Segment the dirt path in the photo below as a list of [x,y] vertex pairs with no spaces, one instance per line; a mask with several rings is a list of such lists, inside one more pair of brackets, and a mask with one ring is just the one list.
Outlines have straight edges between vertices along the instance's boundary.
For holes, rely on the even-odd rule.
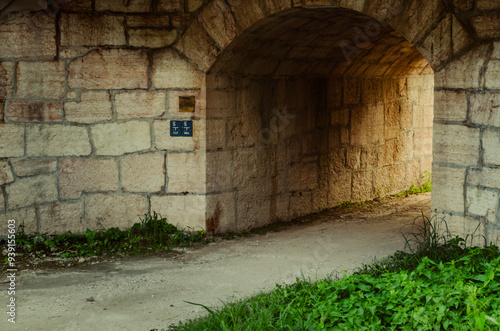
[[[212,306],[220,303],[219,299],[226,301],[273,289],[275,283],[291,283],[303,273],[307,278],[322,278],[332,273],[339,274],[388,255],[405,247],[401,231],[408,231],[414,218],[430,210],[430,193],[406,198],[390,199],[341,216],[333,215],[311,224],[295,226],[279,232],[214,243],[199,249],[188,249],[182,254],[166,258],[137,259],[97,264],[82,270],[48,271],[33,271],[27,270],[19,272],[16,287],[17,316],[16,324],[8,323],[6,313],[0,319],[0,330],[136,330],[167,329],[168,325],[206,313],[203,309],[183,302],[190,301]],[[2,302],[7,303],[7,284],[0,284]]]

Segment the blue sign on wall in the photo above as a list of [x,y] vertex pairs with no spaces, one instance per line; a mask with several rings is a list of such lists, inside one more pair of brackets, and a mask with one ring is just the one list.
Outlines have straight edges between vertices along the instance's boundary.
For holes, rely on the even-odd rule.
[[174,137],[175,136],[179,136],[192,137],[193,135],[193,121],[191,120],[172,120],[170,123],[170,135]]

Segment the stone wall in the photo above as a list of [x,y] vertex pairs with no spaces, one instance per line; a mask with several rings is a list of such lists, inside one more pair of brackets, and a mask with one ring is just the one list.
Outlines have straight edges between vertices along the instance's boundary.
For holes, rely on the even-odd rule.
[[[133,224],[143,212],[157,210],[179,225],[211,229],[220,225],[222,219],[242,219],[245,227],[268,222],[251,216],[255,207],[236,207],[225,213],[223,206],[240,205],[232,165],[256,169],[284,169],[299,180],[285,180],[278,176],[267,192],[283,191],[272,204],[275,217],[286,218],[280,211],[288,204],[296,216],[316,208],[302,202],[309,193],[312,206],[323,206],[333,194],[324,187],[315,195],[310,179],[298,175],[325,171],[331,159],[319,158],[317,142],[328,138],[328,154],[345,148],[344,166],[351,177],[351,199],[361,199],[377,193],[379,187],[392,192],[404,184],[383,182],[381,178],[400,178],[404,171],[417,175],[417,163],[426,170],[428,143],[429,96],[427,76],[434,71],[433,210],[447,216],[452,231],[469,234],[475,228],[490,241],[499,241],[498,185],[496,179],[498,127],[496,112],[500,87],[500,34],[498,26],[500,7],[494,0],[393,1],[389,0],[167,0],[58,0],[46,5],[42,1],[22,12],[15,2],[0,18],[0,233],[5,232],[6,220],[15,217],[28,231],[59,232]],[[298,166],[279,166],[285,152],[268,150],[254,161],[269,164],[247,166],[248,156],[228,157],[230,148],[214,155],[210,145],[247,140],[240,129],[248,129],[248,122],[229,131],[224,115],[211,116],[213,111],[247,113],[246,120],[261,121],[260,129],[271,128],[274,107],[291,110],[299,108],[300,130],[292,123],[280,133],[278,142],[302,140],[284,148],[287,154],[302,153]],[[384,135],[378,144],[364,141],[372,138],[363,127],[381,106],[363,97],[384,94],[384,81],[398,82],[406,77],[407,95],[424,95],[425,100],[395,97],[384,106]],[[193,119],[194,138],[169,137],[169,120]],[[211,97],[221,91],[244,96],[250,86],[261,90],[259,97],[246,99],[244,108],[223,104],[233,97]],[[371,171],[361,170],[376,145],[378,161],[386,158],[385,147],[391,145],[405,161],[374,163]],[[178,111],[179,96],[196,96],[196,112],[188,114]],[[359,105],[346,103],[359,80],[372,82],[351,98]],[[410,129],[402,127],[406,110],[411,109],[414,122]],[[352,184],[371,172],[373,180],[362,188]],[[344,90],[340,97],[328,88],[341,80]],[[407,148],[413,132],[413,159],[407,158]],[[287,92],[292,100],[307,98],[285,104],[280,100]],[[395,108],[403,114],[398,123]],[[233,220],[226,228],[238,228]]]

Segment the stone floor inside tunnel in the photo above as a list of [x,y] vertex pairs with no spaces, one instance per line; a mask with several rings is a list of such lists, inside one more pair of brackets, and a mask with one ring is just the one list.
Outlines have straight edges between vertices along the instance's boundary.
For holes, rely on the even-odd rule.
[[289,220],[335,206],[343,202],[363,201],[401,192],[413,185],[421,185],[426,172],[430,174],[432,166],[432,142],[434,78],[433,71],[419,52],[401,35],[385,24],[355,11],[321,8],[317,9],[294,9],[268,18],[246,31],[228,46],[213,65],[207,77],[207,227],[218,231],[239,230],[262,226],[277,221]]

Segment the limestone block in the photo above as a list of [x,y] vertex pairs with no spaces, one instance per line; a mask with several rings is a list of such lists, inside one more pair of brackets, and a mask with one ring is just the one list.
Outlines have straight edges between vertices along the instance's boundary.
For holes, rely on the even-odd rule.
[[317,163],[307,163],[303,164],[298,164],[291,166],[288,172],[288,186],[290,191],[307,191],[315,189],[318,187],[318,173],[319,169]]
[[434,111],[434,118],[437,120],[460,121],[465,121],[467,116],[467,97],[465,92],[445,91],[436,91],[434,95],[434,102],[435,106]]
[[328,193],[329,189],[327,184],[326,187],[314,190],[312,193],[312,208],[313,212],[315,212],[323,210],[328,208],[329,207],[328,202]]
[[121,162],[121,176],[122,188],[124,191],[143,192],[160,192],[165,186],[165,155],[158,153],[143,153],[143,154],[124,156]]
[[393,164],[389,165],[389,174],[391,187],[390,194],[401,192],[405,190],[413,184],[410,179],[406,178],[407,172],[407,164]]
[[72,14],[62,13],[60,20],[61,42],[61,46],[93,46],[116,45],[126,45],[124,22],[124,18],[120,16],[85,14]]
[[112,159],[106,159],[102,158],[96,159],[88,159],[72,158],[70,159],[64,159],[60,160],[59,184],[59,190],[61,199],[76,199],[80,197],[82,193],[89,192],[114,191],[118,190],[118,166],[116,161]]
[[283,11],[283,10],[291,8],[291,2],[287,0],[264,0],[262,3],[267,14],[272,14],[274,13]]
[[484,150],[484,154],[483,156],[484,162],[489,164],[500,165],[500,132],[486,129],[483,133],[482,142],[482,146]]
[[467,178],[467,185],[478,186],[493,188],[500,188],[500,169],[492,168],[483,168],[481,169],[473,169],[469,170]]
[[150,123],[143,121],[127,121],[129,122],[98,124],[91,127],[91,132],[97,155],[121,155],[138,151],[147,150],[151,148]]
[[432,155],[432,147],[433,141],[432,143],[433,133],[432,128],[425,128],[423,129],[416,129],[414,132],[414,158],[418,158]]
[[153,124],[155,139],[155,147],[160,150],[177,151],[193,151],[202,149],[204,137],[204,128],[203,121],[199,120],[193,120],[193,137],[174,137],[170,136],[170,120],[156,120]]
[[161,16],[153,15],[147,15],[143,14],[141,15],[130,15],[126,17],[126,25],[129,27],[152,27],[156,28],[163,27],[170,27],[170,21],[169,16],[165,15],[159,15]]
[[206,197],[203,195],[169,195],[165,196],[151,196],[150,201],[150,210],[159,213],[162,217],[166,217],[169,223],[173,224],[182,230],[193,231],[197,231],[205,228],[205,215]]
[[228,91],[224,90],[213,90],[211,89],[207,91],[207,117],[228,117],[236,115],[236,102],[234,94]]
[[202,0],[188,0],[188,10],[189,12],[193,12],[197,10],[202,6],[204,1]]
[[221,49],[224,49],[240,32],[232,13],[229,7],[221,0],[212,0],[207,6],[206,5],[198,16],[198,20],[203,24],[205,28]]
[[353,172],[352,177],[352,200],[359,201],[369,199],[373,197],[373,172],[368,170],[367,171],[357,172]]
[[[289,214],[292,219],[298,218],[312,213],[314,209],[312,203],[312,192],[302,192],[302,195],[291,195],[290,200]],[[252,223],[248,222],[250,227],[256,227],[252,224],[258,224],[259,220],[266,220],[269,224],[269,217],[264,217],[255,220],[254,219]],[[244,212],[246,210],[238,208],[238,222],[241,219],[240,212]],[[244,215],[249,217],[251,215],[255,215],[252,210],[248,210],[248,214]],[[260,212],[263,216],[267,213],[265,209]],[[259,205],[254,205],[254,209],[259,207]],[[250,202],[254,204],[256,202]]]
[[6,187],[6,191],[8,198],[8,209],[15,209],[23,207],[33,206],[37,204],[56,201],[58,199],[57,184],[57,179],[55,175],[43,175],[41,176],[20,178]]
[[467,187],[467,205],[466,205],[468,214],[483,216],[493,216],[493,220],[496,220],[497,210],[498,210],[499,194],[497,191],[486,190],[482,188],[472,187]]
[[383,95],[382,80],[378,79],[369,79],[362,81],[361,87],[362,89],[362,103],[366,105],[375,104],[379,103],[383,99]]
[[17,96],[21,98],[38,98],[61,99],[63,96],[65,85],[65,66],[63,62],[57,61],[44,61],[40,62],[19,62],[17,76]]
[[86,214],[88,227],[92,229],[107,229],[113,227],[118,227],[123,230],[129,228],[135,223],[140,222],[140,218],[147,212],[147,197],[137,194],[93,194],[85,196]]
[[56,54],[56,34],[55,15],[40,13],[34,15],[18,17],[0,25],[0,34],[2,37],[2,41],[0,44],[0,58],[53,58]]
[[486,0],[477,0],[477,4],[476,5],[478,10],[489,10],[500,9],[500,3],[494,2],[496,1]]
[[455,7],[463,11],[467,11],[472,9],[474,5],[474,1],[472,0],[454,0],[453,3]]
[[118,0],[95,0],[95,9],[98,11],[103,11],[126,12],[149,12],[151,8],[151,0],[132,0],[128,1]]
[[57,234],[61,234],[70,231],[73,233],[84,233],[86,229],[84,221],[83,206],[83,202],[79,202],[75,203],[57,203],[41,206],[39,210],[40,224],[40,233]]
[[465,166],[473,166],[477,165],[479,157],[480,141],[479,136],[480,130],[476,128],[472,128],[458,125],[452,125],[434,124],[434,143],[433,148],[434,158],[434,162],[453,163]]
[[157,88],[202,88],[204,81],[204,77],[203,73],[195,68],[186,60],[173,50],[167,49],[154,53],[153,58],[153,72],[152,76],[153,86]]
[[62,105],[58,102],[39,102],[17,101],[12,101],[7,104],[6,111],[6,116],[9,121],[18,122],[45,122],[62,121]]
[[485,81],[485,87],[488,89],[500,89],[500,60],[490,60],[486,71],[484,79]]
[[358,146],[350,146],[346,148],[346,168],[349,169],[358,169],[360,168],[361,160],[361,152],[362,148]]
[[68,83],[71,88],[104,89],[124,89],[147,88],[148,82],[148,59],[146,53],[138,50],[116,49],[110,49],[108,50],[98,50],[91,52],[83,57],[74,60],[70,65],[69,72]]
[[92,11],[92,0],[70,0],[72,1],[67,1],[56,3],[59,7],[61,9],[71,11],[85,11],[89,12]]
[[265,17],[264,11],[259,4],[247,1],[235,0],[229,0],[228,2],[231,7],[233,13],[242,30],[246,29],[256,22]]
[[477,124],[483,125],[500,127],[500,113],[497,111],[500,106],[500,94],[487,93],[487,94],[482,93],[480,94],[472,94],[470,97],[470,119],[472,123]]
[[57,163],[56,159],[41,159],[37,158],[33,159],[27,158],[20,159],[12,159],[11,162],[15,173],[17,177],[21,177],[37,175],[45,174],[55,172],[57,169]]
[[352,145],[380,144],[384,139],[384,109],[383,105],[376,105],[378,106],[359,107],[352,111],[351,118],[351,137],[350,141]]
[[86,128],[66,125],[35,125],[26,127],[27,135],[26,133],[27,156],[58,156],[81,155],[89,155],[91,152],[91,147],[87,130]]
[[[184,10],[184,1],[182,0],[159,0],[158,3],[158,11],[175,12],[183,12]],[[191,0],[188,1],[192,2]],[[193,5],[192,3],[191,6]]]
[[227,193],[223,193],[206,196],[206,203],[207,207],[206,212],[206,230],[217,233],[221,232],[238,231],[237,224],[235,202],[235,192],[229,192]]
[[412,160],[414,156],[414,131],[405,131],[398,135],[396,139],[396,146],[395,144],[396,152],[396,161],[406,162]]
[[481,45],[469,51],[440,70],[435,72],[435,88],[454,88],[458,89],[462,88],[479,88],[479,79],[482,68],[487,57],[488,49],[488,45]]
[[15,70],[15,62],[0,62],[0,99],[6,99],[12,97],[13,87],[13,81]]
[[231,190],[232,186],[233,169],[232,156],[232,151],[214,151],[212,152],[207,152],[207,158],[206,162],[207,174],[206,178],[207,182],[207,192],[218,192]]
[[363,147],[361,151],[360,166],[363,169],[369,168],[367,169],[373,168],[378,166],[378,149],[375,147]]
[[500,14],[496,13],[486,14],[484,13],[480,15],[475,16],[470,19],[471,23],[475,30],[479,38],[496,38],[500,36]]
[[384,136],[386,140],[393,139],[397,137],[401,130],[401,119],[400,117],[402,106],[399,102],[390,102],[385,104],[384,110],[385,114],[385,119]]
[[329,185],[328,202],[329,205],[332,206],[338,205],[340,202],[349,201],[351,200],[351,187],[352,174],[349,172],[345,172],[341,173],[336,173],[331,177]]
[[196,24],[192,24],[182,36],[175,46],[178,50],[184,54],[190,59],[196,63],[200,69],[207,71],[211,67],[219,52],[211,38]]
[[167,164],[168,192],[206,192],[206,153],[194,152],[196,153],[173,153],[167,155]]
[[165,93],[160,91],[149,91],[145,92],[141,91],[134,92],[120,93],[115,95],[115,106],[118,119],[126,119],[144,117],[157,117],[162,116],[165,112]]
[[434,165],[432,171],[432,182],[433,186],[432,191],[433,196],[432,203],[432,211],[439,207],[439,211],[449,211],[464,212],[464,185],[466,168],[451,168]]
[[373,171],[373,185],[375,193],[378,197],[379,193],[381,197],[385,196],[392,193],[392,184],[391,180],[392,178],[389,165],[384,167],[381,167]]
[[66,120],[77,123],[91,123],[104,121],[108,121],[112,119],[112,111],[111,98],[109,92],[105,91],[94,92],[92,91],[82,91],[80,95],[80,102],[66,102],[64,106]]
[[37,232],[37,220],[35,210],[35,208],[24,208],[13,211],[8,211],[4,214],[0,212],[0,234],[7,234],[7,230],[8,220],[15,220],[16,229],[19,233],[21,226],[26,233],[32,233]]
[[24,127],[19,125],[11,124],[0,124],[0,157],[18,157],[24,155]]
[[[178,117],[202,116],[206,114],[206,92],[201,90],[183,90],[181,91],[169,91],[167,101],[168,99],[168,110],[169,114]],[[181,97],[192,97],[193,95],[195,98],[195,108],[193,113],[187,112],[179,112],[179,101]]]
[[2,185],[10,183],[14,181],[14,177],[9,165],[8,164],[6,161],[0,161],[0,185]]
[[151,29],[128,29],[129,39],[129,45],[136,47],[159,48],[166,47],[172,45],[176,40],[178,35],[178,31],[174,29],[165,30]]

